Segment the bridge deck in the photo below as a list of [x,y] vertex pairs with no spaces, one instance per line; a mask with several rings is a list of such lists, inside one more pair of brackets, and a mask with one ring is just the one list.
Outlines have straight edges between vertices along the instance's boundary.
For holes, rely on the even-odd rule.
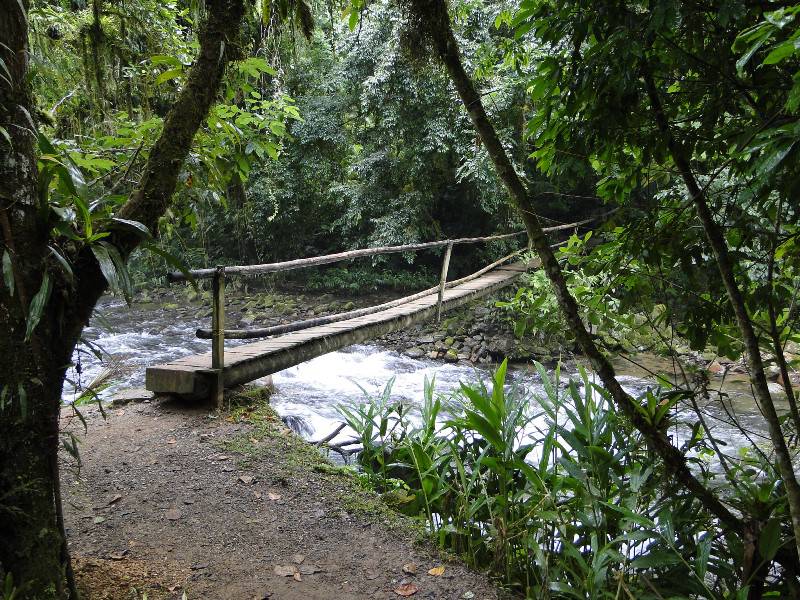
[[[430,318],[436,314],[438,297],[435,292],[422,298],[380,312],[294,332],[225,350],[223,375],[226,388],[257,379],[346,346],[366,341]],[[146,371],[146,387],[153,392],[203,396],[208,394],[214,372],[211,368],[211,352],[204,354],[182,358],[167,364],[148,367]],[[478,278],[445,290],[442,311],[454,308],[506,286],[532,266],[519,262],[494,269]]]

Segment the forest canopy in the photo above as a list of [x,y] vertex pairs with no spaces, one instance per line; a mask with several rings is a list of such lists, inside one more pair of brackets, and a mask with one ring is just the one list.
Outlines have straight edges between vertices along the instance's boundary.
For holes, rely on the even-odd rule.
[[[797,368],[800,339],[800,4],[749,1],[349,0],[222,0],[159,2],[148,0],[3,0],[0,28],[0,212],[2,279],[0,286],[0,372],[0,496],[1,536],[15,541],[0,550],[0,569],[27,583],[31,598],[52,587],[63,598],[72,586],[58,487],[59,405],[66,369],[96,302],[109,289],[129,299],[172,268],[262,263],[353,249],[525,230],[542,265],[504,305],[517,333],[548,332],[582,355],[603,383],[609,408],[636,444],[631,460],[651,461],[664,479],[651,487],[646,527],[661,527],[665,497],[676,494],[689,533],[663,533],[670,559],[640,562],[636,589],[650,597],[799,598],[800,492],[796,472],[800,415],[790,373]],[[692,439],[680,448],[666,433],[662,419],[674,402],[708,397],[707,380],[693,378],[671,396],[635,400],[617,383],[608,355],[642,348],[642,338],[678,361],[677,346],[746,362],[752,389],[769,437],[713,474],[691,454],[699,446],[724,456],[699,415]],[[440,257],[401,255],[342,272],[324,272],[317,284],[365,290],[376,278],[409,288],[435,277]],[[593,560],[627,564],[613,531],[582,524],[574,545],[554,536],[565,567]],[[570,597],[567,583],[556,585],[530,565],[543,559],[529,546],[499,574],[517,591]],[[504,484],[537,476],[509,443],[478,465]],[[510,241],[460,254],[453,270],[463,272],[508,252]],[[554,249],[542,226],[596,220]],[[597,588],[571,597],[611,597],[614,570],[596,568]],[[696,576],[691,588],[670,587],[676,558]],[[777,407],[766,376],[775,370],[785,402]],[[489,440],[476,411],[461,415]],[[588,449],[592,439],[575,439],[573,448],[596,458]],[[634,524],[638,508],[631,504],[620,512]],[[483,563],[502,564],[508,546]],[[630,471],[606,475],[630,484]],[[21,507],[36,514],[34,523],[19,517]],[[583,482],[580,460],[569,475]],[[500,420],[500,407],[483,406]]]

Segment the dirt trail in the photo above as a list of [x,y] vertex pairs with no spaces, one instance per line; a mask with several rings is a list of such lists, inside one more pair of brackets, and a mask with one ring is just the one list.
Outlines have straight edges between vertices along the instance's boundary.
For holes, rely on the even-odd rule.
[[[360,488],[355,478],[319,459],[317,451],[291,433],[264,404],[217,417],[205,409],[164,401],[109,409],[105,421],[96,409],[85,409],[88,435],[78,420],[65,418],[65,428],[79,436],[82,467],[78,476],[64,462],[63,479],[67,530],[80,584],[93,599],[171,598],[248,599],[401,599],[397,592],[418,590],[411,598],[440,599],[498,598],[498,591],[485,576],[470,571],[458,562],[444,562],[428,544],[414,542],[415,533],[409,521],[394,514],[375,495]],[[428,570],[442,565],[446,568],[441,576],[428,575]],[[403,565],[416,565],[416,574],[403,573]]]

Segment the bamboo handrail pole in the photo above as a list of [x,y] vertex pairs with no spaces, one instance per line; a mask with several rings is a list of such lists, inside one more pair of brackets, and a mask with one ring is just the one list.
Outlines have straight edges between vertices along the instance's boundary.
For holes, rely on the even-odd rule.
[[442,305],[451,256],[453,247],[453,243],[449,243],[446,248],[443,260],[438,293],[437,310],[436,320],[437,324],[441,319]]
[[222,410],[224,394],[224,347],[225,333],[224,329],[225,313],[225,301],[224,296],[226,271],[224,266],[217,266],[214,272],[212,295],[212,369],[216,372],[212,392],[212,397],[218,410]]
[[[463,238],[452,240],[445,240],[415,244],[360,249],[320,256],[258,265],[236,266],[226,267],[226,275],[250,276],[278,272],[328,264],[363,257],[416,251],[446,246],[451,243],[457,244],[476,243],[486,241],[491,241],[516,237],[525,233],[525,230],[513,233],[479,238]],[[187,271],[194,279],[205,279],[213,277],[215,269],[199,269]],[[166,276],[170,282],[187,280],[186,274],[180,272],[171,272]]]
[[[523,231],[484,237],[461,238],[423,243],[361,249],[313,257],[259,265],[237,266],[226,267],[226,275],[251,276],[323,265],[363,257],[415,251],[446,246],[450,244],[465,244],[501,240],[519,236],[527,232]],[[576,222],[542,229],[546,232],[551,232],[571,229],[595,221],[596,217]],[[185,272],[195,279],[207,279],[213,277],[215,269],[198,269]],[[185,281],[189,279],[184,272],[171,272],[166,275],[169,282]]]

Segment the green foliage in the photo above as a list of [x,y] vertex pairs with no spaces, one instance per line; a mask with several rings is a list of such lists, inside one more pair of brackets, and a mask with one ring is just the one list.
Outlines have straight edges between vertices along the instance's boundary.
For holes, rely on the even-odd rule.
[[[664,2],[651,5],[523,0],[516,11],[498,16],[498,24],[514,29],[515,45],[504,54],[520,53],[528,59],[523,74],[532,108],[525,130],[535,149],[530,155],[540,171],[557,178],[587,167],[596,173],[596,194],[623,207],[591,253],[599,256],[581,261],[586,275],[604,272],[606,286],[594,295],[620,299],[626,312],[639,298],[638,312],[688,339],[693,348],[715,347],[722,355],[737,356],[741,349],[714,256],[690,206],[680,172],[690,169],[704,192],[717,221],[723,229],[749,309],[763,329],[770,328],[764,307],[770,301],[781,319],[780,334],[784,340],[796,336],[796,323],[787,318],[797,285],[797,165],[798,113],[797,6],[787,6],[771,13],[733,1],[720,1],[708,12],[695,3]],[[654,304],[660,307],[658,314],[650,315]]]
[[[340,16],[314,10],[320,27],[308,44],[297,45],[292,36],[282,36],[272,41],[282,66],[266,88],[257,90],[264,97],[285,94],[294,99],[301,119],[286,119],[286,140],[275,161],[255,162],[249,170],[232,161],[223,172],[237,171],[237,179],[220,201],[199,199],[181,221],[173,214],[163,223],[169,237],[181,237],[181,245],[202,249],[208,264],[263,262],[377,245],[390,245],[488,233],[514,226],[516,218],[510,213],[490,163],[461,107],[453,103],[449,82],[440,68],[418,60],[402,44],[407,26],[389,1],[352,5],[346,15],[358,15],[358,27],[352,31]],[[524,160],[519,86],[508,88],[488,69],[489,57],[497,55],[496,39],[486,32],[493,15],[491,8],[475,6],[462,25],[471,61],[482,68],[487,86],[500,86],[501,90],[492,94],[491,115],[502,123],[503,137],[520,150],[517,155]],[[465,248],[456,256],[454,270],[463,270],[506,249]],[[406,257],[408,262],[430,267],[437,261],[427,254]],[[570,203],[552,195],[553,212],[560,217]],[[381,262],[390,270],[408,270],[407,263]],[[229,232],[236,231],[236,243],[232,245]],[[191,189],[204,188],[196,178]]]
[[338,292],[353,295],[373,293],[382,290],[390,290],[405,291],[425,289],[432,286],[438,281],[437,276],[433,271],[411,272],[368,266],[362,267],[346,267],[332,268],[317,272],[310,273],[304,283],[306,289],[330,292]]
[[[625,267],[618,265],[616,272],[608,268],[609,261],[617,258],[615,253],[616,245],[611,242],[590,247],[591,232],[582,237],[573,234],[559,249],[558,253],[570,290],[577,302],[582,318],[600,343],[615,351],[634,352],[646,350],[666,351],[671,333],[664,320],[665,307],[655,294],[642,296],[643,286],[638,277],[624,275]],[[572,334],[567,327],[548,277],[541,271],[535,271],[524,276],[520,285],[512,298],[497,302],[497,306],[502,309],[504,317],[512,326],[517,337],[532,335],[538,338],[540,343],[550,347],[565,347],[573,340]]]
[[[419,415],[389,400],[391,382],[377,401],[341,409],[365,446],[360,463],[379,485],[387,477],[402,477],[413,500],[402,505],[399,510],[420,515],[443,547],[456,552],[476,567],[489,566],[510,588],[532,598],[628,598],[732,598],[748,587],[735,566],[743,559],[741,539],[723,531],[694,498],[672,484],[663,465],[615,409],[606,392],[595,385],[585,373],[563,385],[558,370],[552,376],[537,364],[544,394],[533,397],[507,383],[505,362],[494,374],[490,387],[465,385],[449,399],[435,395],[428,381]],[[733,484],[730,500],[746,514],[757,515],[766,524],[759,538],[765,560],[770,561],[782,544],[788,543],[785,498],[769,466],[745,453],[729,476]],[[679,395],[650,390],[638,401],[655,424],[672,417]],[[705,469],[704,457],[709,450],[701,435],[692,435],[681,447],[710,486],[718,485],[723,477]],[[765,587],[764,595],[784,593],[786,582],[779,575]]]
[[17,589],[14,585],[12,573],[8,573],[5,577],[3,585],[3,600],[14,600],[18,597],[17,594]]

